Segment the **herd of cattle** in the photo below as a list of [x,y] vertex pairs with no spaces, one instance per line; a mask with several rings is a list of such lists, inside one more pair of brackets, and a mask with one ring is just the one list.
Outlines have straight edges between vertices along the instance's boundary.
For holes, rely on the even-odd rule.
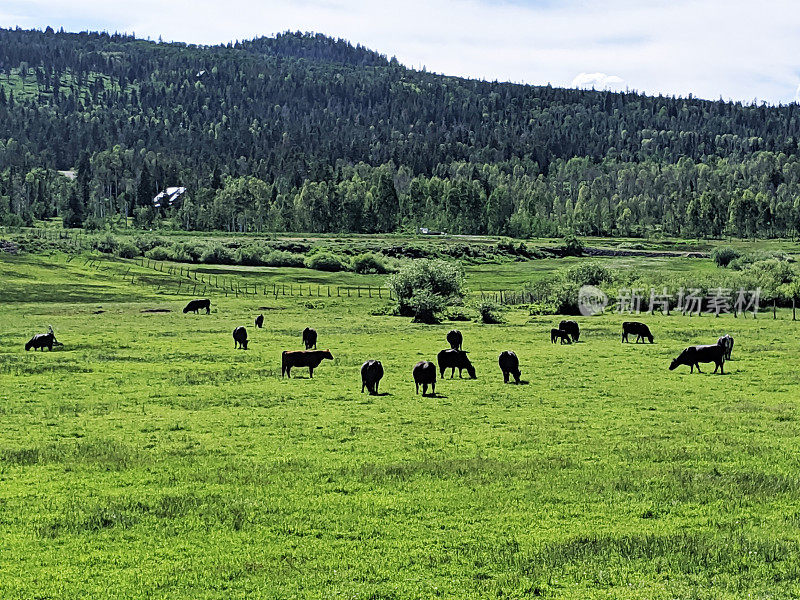
[[[699,363],[715,363],[714,374],[718,371],[724,374],[724,361],[730,360],[734,342],[732,337],[726,334],[718,339],[716,344],[691,346],[686,348],[671,363],[669,369],[673,370],[682,364],[688,366],[693,374],[695,368],[701,373]],[[333,360],[330,350],[317,350],[317,332],[307,326],[301,333],[305,351],[282,351],[281,376],[291,377],[291,368],[296,367],[309,369],[309,377],[313,378],[313,372],[325,359]],[[463,348],[463,336],[459,330],[452,330],[445,336],[450,348],[440,351],[437,356],[439,377],[444,378],[447,369],[451,369],[451,380],[458,368],[460,379],[465,369],[471,379],[476,379],[476,371]],[[422,385],[423,396],[427,394],[429,385],[434,395],[438,368],[432,361],[419,361],[412,369],[417,395]],[[379,383],[385,373],[380,360],[369,359],[361,366],[362,392],[366,389],[371,395],[377,395]],[[580,338],[580,328],[578,322],[571,320],[562,320],[557,328],[551,329],[551,342],[565,344],[577,343]],[[512,375],[517,384],[521,383],[518,356],[508,349],[499,355],[498,363],[506,384]],[[631,335],[636,336],[636,343],[647,341],[654,344],[654,337],[647,325],[640,322],[623,322],[622,327],[622,342],[627,343]],[[48,348],[51,352],[54,346],[63,346],[56,339],[51,325],[47,333],[34,335],[25,345],[25,351]],[[248,335],[245,327],[239,326],[233,330],[234,348],[248,350]],[[204,311],[210,315],[210,299],[197,299],[189,302],[184,309],[184,313]],[[264,319],[262,314],[255,319],[256,328],[262,328]]]

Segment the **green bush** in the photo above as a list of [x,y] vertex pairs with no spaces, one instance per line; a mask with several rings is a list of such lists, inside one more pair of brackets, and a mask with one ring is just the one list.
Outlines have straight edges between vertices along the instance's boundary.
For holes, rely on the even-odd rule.
[[167,246],[168,259],[175,262],[187,262],[189,263],[196,262],[198,256],[190,253],[191,246],[181,243],[175,243]]
[[200,262],[208,264],[234,264],[234,259],[233,254],[229,248],[217,243],[206,247],[199,258]]
[[354,272],[364,274],[384,274],[388,272],[388,269],[380,256],[370,253],[364,253],[353,257],[351,260],[351,267]]
[[307,268],[317,270],[335,272],[345,270],[345,265],[343,261],[339,256],[327,251],[322,251],[310,255],[304,259],[304,263]]
[[281,250],[273,250],[268,252],[261,257],[262,262],[265,266],[274,267],[305,267],[304,259],[303,255]]
[[578,299],[579,290],[581,286],[574,282],[558,277],[536,281],[525,286],[525,293],[532,296],[534,305],[541,308],[544,314],[555,314],[574,315],[579,314]]
[[176,247],[175,253],[183,255],[187,257],[187,262],[198,262],[206,247],[204,244],[195,242],[180,242],[173,245]]
[[439,315],[447,306],[447,302],[444,297],[423,289],[416,291],[409,301],[409,305],[413,312],[414,318],[412,321],[429,324],[439,323]]
[[[460,304],[465,294],[464,285],[464,277],[462,269],[456,264],[441,260],[420,259],[404,263],[398,272],[388,278],[388,286],[397,299],[397,309],[399,314],[407,316],[416,315],[416,310],[412,301],[420,292],[426,291],[433,295],[441,298],[444,306],[450,306]],[[419,300],[414,301],[419,304]]]
[[574,266],[568,269],[565,275],[566,280],[581,286],[588,285],[592,285],[596,286],[605,283],[611,282],[613,278],[610,270],[603,266],[597,263],[587,263]]
[[139,249],[133,242],[125,240],[125,241],[120,242],[116,250],[116,255],[122,258],[129,259],[135,258],[141,254]]
[[561,247],[562,254],[565,256],[583,256],[584,247],[581,241],[574,235],[568,235],[563,238],[563,244]]
[[106,235],[96,240],[94,244],[95,249],[103,253],[112,254],[116,253],[116,251],[119,245],[119,241],[111,234],[106,234]]
[[711,257],[718,267],[727,267],[731,262],[740,257],[740,253],[733,248],[729,247],[720,247],[714,249],[711,254]]
[[493,300],[487,300],[481,300],[476,303],[476,308],[478,315],[478,320],[485,324],[496,324],[504,322],[501,315],[501,306]]
[[156,246],[145,252],[145,256],[150,259],[160,261],[168,260],[170,258],[170,254],[168,248],[164,246]]
[[266,250],[263,246],[255,245],[250,245],[237,248],[234,254],[234,259],[237,264],[249,266],[259,266],[263,264],[262,258],[266,251]]
[[167,246],[167,241],[163,238],[152,235],[139,235],[134,238],[133,242],[138,248],[141,253],[145,253],[150,250],[158,246]]

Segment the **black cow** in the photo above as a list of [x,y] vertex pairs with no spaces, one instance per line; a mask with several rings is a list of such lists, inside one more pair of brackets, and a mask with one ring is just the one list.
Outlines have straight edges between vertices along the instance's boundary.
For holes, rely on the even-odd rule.
[[38,349],[43,350],[46,346],[50,352],[55,344],[57,346],[62,345],[56,340],[52,326],[48,326],[48,333],[44,334],[35,334],[25,345],[25,350],[29,351],[32,347],[34,350]]
[[248,338],[246,329],[242,326],[238,326],[233,331],[233,338],[235,342],[235,348],[239,348],[247,350],[248,342]]
[[365,386],[370,395],[378,395],[378,385],[384,374],[384,370],[380,361],[371,359],[364,362],[361,368],[362,386],[361,392],[364,393]]
[[716,365],[714,372],[715,374],[719,369],[721,374],[724,374],[725,349],[719,344],[707,345],[691,346],[683,350],[680,355],[671,362],[669,369],[673,370],[681,365],[685,365],[690,366],[692,374],[695,367],[697,367],[698,372],[702,373],[699,366],[699,362],[714,362]]
[[457,350],[461,350],[463,341],[463,336],[459,330],[451,330],[446,334],[446,339],[452,349]]
[[622,340],[623,344],[629,341],[628,336],[632,334],[637,336],[636,343],[644,342],[644,338],[647,338],[651,344],[654,343],[654,337],[646,324],[639,322],[623,322]]
[[503,351],[499,357],[499,365],[503,373],[504,383],[509,383],[509,375],[513,375],[516,383],[520,384],[520,378],[519,361],[517,355],[512,351]]
[[725,360],[731,360],[731,355],[734,343],[733,337],[727,334],[718,339],[718,344],[724,348],[725,352]]
[[459,368],[459,377],[462,378],[462,371],[466,369],[471,379],[476,379],[476,375],[475,370],[467,355],[466,351],[451,349],[447,349],[439,352],[437,358],[440,371],[440,377],[444,378],[444,373],[447,368],[451,368],[451,379],[453,378],[455,369]]
[[183,310],[183,313],[194,312],[196,315],[201,310],[205,309],[206,314],[210,314],[210,299],[197,299],[189,302]]
[[263,328],[263,324],[264,318],[263,314],[260,314],[255,320],[255,326],[258,328]]
[[570,344],[572,341],[568,333],[562,329],[552,328],[551,331],[551,343],[556,343],[556,340],[560,339],[562,344],[566,343]]
[[316,350],[317,338],[317,330],[307,327],[302,331],[302,340],[305,346],[306,350],[310,350],[312,347]]
[[413,367],[413,376],[416,386],[416,393],[419,394],[419,386],[423,385],[423,396],[427,395],[427,388],[429,384],[431,387],[431,394],[435,396],[436,372],[436,367],[431,361],[420,361]]
[[292,367],[309,367],[309,376],[313,379],[313,370],[319,366],[323,359],[328,359],[333,360],[333,357],[329,350],[307,350],[305,351],[284,351],[282,354],[282,377],[285,375],[291,379],[290,371]]
[[579,326],[577,322],[573,320],[562,320],[559,325],[559,329],[567,332],[571,337],[574,342],[578,342],[580,335],[580,330]]

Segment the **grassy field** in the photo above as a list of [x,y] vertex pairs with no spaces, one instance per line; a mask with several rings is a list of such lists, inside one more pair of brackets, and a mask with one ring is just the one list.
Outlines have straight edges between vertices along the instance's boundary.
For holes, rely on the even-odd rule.
[[[160,294],[141,268],[132,285],[116,267],[101,271],[65,257],[0,256],[0,598],[522,598],[794,598],[800,596],[800,506],[797,325],[779,310],[779,320],[645,316],[657,339],[654,345],[619,344],[621,314],[580,319],[583,341],[571,346],[550,345],[549,330],[558,317],[532,317],[524,310],[509,310],[502,326],[464,322],[427,326],[383,314],[389,301],[372,298],[226,297],[212,292],[212,315],[182,315],[186,296]],[[461,330],[479,379],[437,381],[437,398],[416,396],[410,374],[414,362],[434,359],[453,326]],[[734,355],[723,376],[666,370],[671,359],[690,343],[712,342],[725,331],[736,337]],[[307,325],[319,330],[319,348],[330,348],[335,360],[322,363],[312,380],[299,371],[292,380],[280,379],[280,351],[300,348],[300,331]],[[468,285],[474,289],[521,282],[548,268],[548,261],[469,266]],[[360,394],[359,367],[366,358],[380,358],[386,370],[379,397]],[[496,357],[505,348],[517,351],[526,385],[503,385]],[[24,352],[25,340],[51,323],[64,346],[51,353]],[[317,283],[380,284],[380,277],[302,271]],[[651,268],[707,269],[710,261],[658,258]],[[249,328],[250,350],[234,350],[231,332],[239,324]],[[264,330],[251,326],[258,313],[265,314]],[[622,268],[634,259],[608,259],[608,264]],[[287,276],[260,270],[253,278]]]

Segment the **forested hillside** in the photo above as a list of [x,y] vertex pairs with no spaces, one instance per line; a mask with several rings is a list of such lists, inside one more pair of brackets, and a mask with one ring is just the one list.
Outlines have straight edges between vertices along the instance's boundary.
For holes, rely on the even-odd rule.
[[[187,229],[334,231],[374,232],[421,226],[461,233],[485,233],[521,236],[562,234],[635,235],[656,231],[680,235],[787,236],[800,230],[800,115],[797,104],[777,107],[530,86],[454,78],[408,69],[373,51],[319,35],[293,33],[222,46],[200,46],[159,43],[103,33],[59,33],[0,29],[0,223],[14,225],[59,215],[67,225],[95,227],[132,215],[137,226],[149,226],[160,218]],[[151,206],[151,198],[167,185],[188,187],[184,202],[163,212]],[[76,171],[74,178],[58,171]]]

